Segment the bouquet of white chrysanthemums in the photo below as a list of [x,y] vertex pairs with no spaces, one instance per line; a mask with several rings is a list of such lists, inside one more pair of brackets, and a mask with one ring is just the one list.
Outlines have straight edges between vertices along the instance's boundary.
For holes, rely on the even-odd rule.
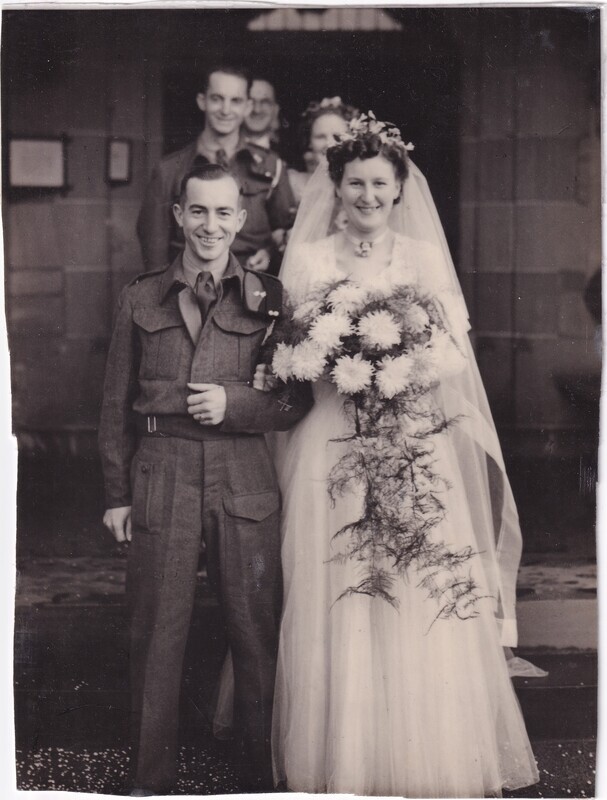
[[355,426],[339,440],[350,444],[328,474],[327,490],[332,501],[355,487],[364,487],[364,511],[359,519],[346,525],[332,537],[345,543],[335,560],[354,559],[361,567],[359,584],[347,588],[340,597],[356,594],[379,596],[396,605],[392,583],[412,565],[420,572],[420,585],[440,603],[438,616],[471,615],[477,596],[476,585],[461,575],[472,554],[469,547],[456,552],[443,542],[433,540],[432,532],[446,513],[442,495],[449,481],[436,472],[433,439],[458,421],[446,418],[432,395],[432,389],[443,378],[463,370],[466,359],[446,326],[444,309],[437,298],[402,280],[389,281],[383,274],[372,283],[357,283],[345,278],[319,287],[294,308],[272,337],[272,370],[279,383],[275,388],[287,403],[296,381],[330,380],[346,398],[345,408],[353,415]]
[[346,278],[319,288],[292,311],[291,318],[283,327],[272,356],[272,372],[284,384],[294,381],[312,381],[324,376],[334,382],[339,393],[350,396],[372,393],[376,402],[389,401],[399,395],[424,393],[443,376],[458,372],[463,366],[463,355],[446,329],[440,307],[432,298],[424,295],[411,285],[359,284]]

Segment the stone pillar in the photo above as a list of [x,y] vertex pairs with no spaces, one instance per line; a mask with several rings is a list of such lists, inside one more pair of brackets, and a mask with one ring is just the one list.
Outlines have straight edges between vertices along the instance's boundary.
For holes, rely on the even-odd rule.
[[[461,278],[473,321],[478,361],[506,454],[548,468],[541,477],[537,472],[529,490],[545,497],[554,514],[552,521],[539,523],[547,535],[566,525],[574,528],[594,523],[577,491],[580,454],[596,451],[596,410],[585,413],[564,388],[598,375],[600,368],[593,319],[582,301],[585,284],[600,264],[600,159],[598,89],[598,26],[572,10],[549,9],[482,10],[467,31],[466,55],[463,59],[461,107]],[[556,516],[569,491],[571,514],[559,521]],[[538,484],[542,482],[555,486],[555,494]]]

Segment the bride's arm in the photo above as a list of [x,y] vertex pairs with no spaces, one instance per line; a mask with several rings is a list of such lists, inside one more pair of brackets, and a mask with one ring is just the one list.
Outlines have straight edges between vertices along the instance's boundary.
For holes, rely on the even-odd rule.
[[[311,248],[309,244],[301,244],[288,254],[289,262],[285,272],[286,278],[283,282],[283,314],[288,316],[293,314],[295,307],[303,301],[307,293],[311,275]],[[278,381],[273,374],[270,366],[276,342],[280,340],[281,321],[279,319],[275,324],[273,330],[264,343],[260,355],[260,360],[256,367],[253,382],[253,388],[260,391],[269,392],[276,388]]]
[[467,334],[470,329],[469,319],[465,301],[461,288],[457,283],[449,283],[447,279],[449,272],[446,268],[442,251],[437,247],[427,242],[415,242],[416,248],[413,260],[418,266],[418,277],[420,289],[430,295],[436,302],[447,330],[459,345],[468,339]]

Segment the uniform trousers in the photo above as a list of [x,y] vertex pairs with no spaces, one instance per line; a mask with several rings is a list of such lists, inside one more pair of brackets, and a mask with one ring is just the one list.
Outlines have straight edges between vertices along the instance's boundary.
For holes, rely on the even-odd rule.
[[178,736],[178,711],[184,654],[193,608],[199,553],[204,540],[209,578],[222,608],[227,640],[233,656],[235,690],[234,709],[235,729],[240,730],[249,762],[256,765],[261,779],[270,774],[270,732],[281,605],[282,580],[280,562],[280,507],[275,474],[262,436],[238,436],[200,441],[161,436],[142,436],[131,469],[133,535],[128,557],[127,589],[130,617],[132,717],[134,786],[156,791],[169,790],[176,780]]

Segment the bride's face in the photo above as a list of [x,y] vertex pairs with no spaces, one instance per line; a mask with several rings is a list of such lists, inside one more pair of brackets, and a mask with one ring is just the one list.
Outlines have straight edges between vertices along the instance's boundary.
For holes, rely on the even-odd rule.
[[387,227],[390,214],[395,200],[400,195],[401,185],[397,180],[392,164],[382,156],[378,156],[367,159],[357,159],[346,164],[343,177],[337,193],[340,197],[351,228],[364,236],[380,232]]

